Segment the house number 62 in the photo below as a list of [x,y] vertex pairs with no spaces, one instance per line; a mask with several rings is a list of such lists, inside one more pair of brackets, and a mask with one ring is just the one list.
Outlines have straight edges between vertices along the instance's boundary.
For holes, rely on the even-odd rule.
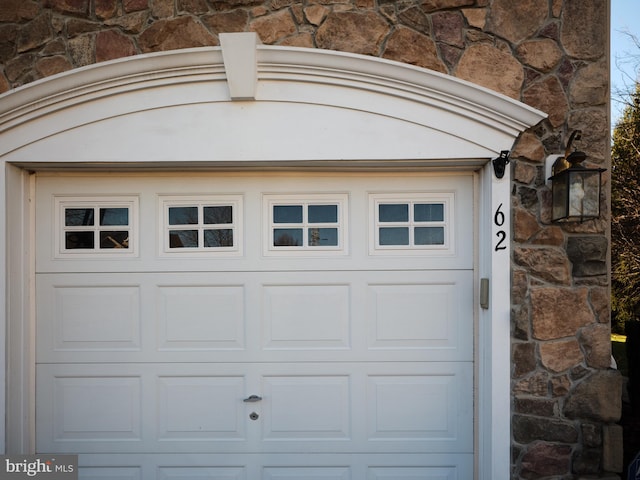
[[[507,246],[504,244],[506,239],[506,232],[503,230],[499,230],[495,233],[498,238],[498,242],[496,244],[494,249],[496,252],[502,250],[506,250]],[[501,203],[497,208],[494,215],[494,224],[499,227],[503,226],[505,220],[505,216],[501,209],[503,204]]]

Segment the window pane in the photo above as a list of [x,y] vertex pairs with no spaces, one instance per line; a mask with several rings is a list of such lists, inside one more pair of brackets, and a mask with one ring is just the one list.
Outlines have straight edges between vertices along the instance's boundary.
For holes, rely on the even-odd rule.
[[338,228],[309,228],[308,235],[308,246],[338,246]]
[[129,248],[129,231],[100,231],[100,249],[125,248]]
[[338,219],[338,205],[308,205],[308,223],[336,223]]
[[414,243],[417,245],[444,245],[444,227],[416,227],[414,234]]
[[170,248],[198,248],[198,230],[172,230],[169,232]]
[[209,206],[204,208],[204,224],[232,224],[232,206]]
[[414,221],[444,221],[444,204],[414,204]]
[[169,225],[179,225],[198,224],[198,208],[194,206],[192,207],[169,207]]
[[274,229],[274,246],[303,246],[303,229]]
[[109,225],[129,225],[128,214],[128,208],[100,208],[100,225],[106,226]]
[[75,232],[65,232],[65,249],[94,249],[94,232],[90,231],[81,231]]
[[388,227],[390,228],[380,228],[379,233],[379,245],[409,245],[409,229],[406,227],[400,227],[394,228]]
[[379,222],[405,222],[409,220],[408,209],[408,204],[379,204]]
[[65,226],[89,226],[94,225],[94,208],[65,208]]
[[301,205],[278,205],[273,207],[274,223],[302,223],[303,219],[303,210]]
[[233,247],[233,229],[220,229],[218,230],[204,230],[204,247]]

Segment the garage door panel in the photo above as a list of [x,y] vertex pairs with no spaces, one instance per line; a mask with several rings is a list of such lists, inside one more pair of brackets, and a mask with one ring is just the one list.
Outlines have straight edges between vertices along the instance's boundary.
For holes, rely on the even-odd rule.
[[38,361],[50,363],[120,362],[301,361],[337,360],[342,361],[382,360],[401,361],[471,361],[473,354],[473,319],[468,313],[472,306],[473,275],[471,271],[401,272],[370,271],[366,272],[325,272],[321,283],[317,282],[314,272],[258,272],[242,274],[236,272],[127,274],[115,273],[38,275],[37,296]]
[[[471,364],[466,362],[382,363],[303,363],[294,364],[161,364],[39,365],[37,371],[38,404],[37,441],[39,451],[62,453],[119,452],[132,450],[143,452],[239,452],[249,448],[264,452],[332,452],[338,447],[344,452],[472,452],[472,419]],[[243,401],[251,395],[263,397],[255,403]],[[256,412],[259,418],[251,419],[250,414]]]
[[350,349],[351,314],[350,285],[314,285],[294,284],[292,285],[263,285],[263,314],[264,348],[268,350],[307,349]]
[[195,375],[191,376],[162,376],[157,379],[158,393],[158,440],[243,440],[246,436],[243,405],[239,401],[246,389],[244,376],[210,376]]
[[310,466],[308,467],[268,467],[263,470],[262,480],[291,480],[295,479],[316,480],[349,480],[353,478],[350,467],[328,467]]
[[83,454],[93,452],[163,452],[192,451],[196,452],[235,451],[246,448],[248,413],[242,400],[246,395],[248,377],[246,365],[160,364],[55,364],[37,366],[36,376],[39,395],[37,399],[36,440],[38,452]]
[[181,480],[186,479],[215,480],[246,480],[246,469],[241,467],[212,467],[160,467],[157,471],[157,480]]
[[142,433],[142,418],[141,414],[142,398],[142,389],[141,378],[134,376],[108,377],[80,376],[61,376],[49,378],[48,386],[40,383],[43,394],[47,389],[48,397],[40,399],[40,414],[46,418],[51,443],[69,444],[73,442],[96,441],[121,441],[129,443],[140,442]]
[[263,436],[263,440],[293,441],[302,440],[345,440],[351,438],[351,380],[348,375],[336,376],[303,376],[290,375],[286,376],[263,376],[263,389],[265,398]]
[[178,350],[182,351],[195,350],[243,349],[245,336],[245,294],[243,285],[164,285],[157,286],[158,350]]
[[407,443],[429,444],[430,451],[437,448],[449,451],[453,448],[463,451],[472,451],[472,446],[470,433],[472,402],[471,392],[466,388],[467,373],[463,367],[449,372],[429,375],[419,374],[368,375],[368,397],[367,410],[368,439],[371,443],[402,440]]
[[368,294],[367,309],[368,335],[368,347],[373,350],[419,350],[433,359],[444,359],[447,355],[451,359],[470,360],[472,356],[472,330],[467,312],[471,303],[471,295],[461,293],[464,288],[471,289],[470,276],[460,272],[456,278],[443,279],[429,282],[425,281],[425,276],[415,276],[405,275],[395,282],[390,282],[392,276],[388,274],[384,284],[368,284]]
[[141,334],[140,299],[140,290],[138,285],[107,284],[91,285],[80,282],[76,284],[60,285],[52,285],[48,288],[39,290],[41,308],[39,312],[41,340],[39,347],[43,347],[42,343],[46,342],[49,348],[57,351],[88,350],[139,350]]
[[97,467],[83,467],[78,469],[78,478],[81,480],[143,480],[143,470],[139,467],[125,467],[99,466]]
[[[367,480],[453,480],[467,478],[471,479],[472,475],[467,477],[461,474],[461,469],[451,466],[445,466],[443,467],[376,467],[369,469],[368,473]],[[470,471],[467,475],[471,475]]]
[[284,478],[288,480],[309,479],[345,478],[351,480],[468,480],[473,478],[473,455],[429,454],[346,454],[342,453],[320,454],[306,454],[291,455],[270,454],[260,467],[256,465],[257,454],[224,454],[192,454],[188,455],[172,454],[157,455],[153,454],[116,454],[112,455],[88,454],[79,458],[79,480],[105,480],[109,479],[128,480],[150,480],[188,478],[215,480],[244,480]]

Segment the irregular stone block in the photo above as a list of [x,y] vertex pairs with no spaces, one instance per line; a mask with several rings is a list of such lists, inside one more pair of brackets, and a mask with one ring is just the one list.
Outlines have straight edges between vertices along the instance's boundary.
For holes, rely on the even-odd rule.
[[540,231],[542,228],[533,214],[521,208],[516,208],[514,211],[514,240],[517,242],[526,242]]
[[575,335],[580,328],[595,322],[595,319],[587,300],[588,288],[582,288],[577,289],[563,288],[537,287],[531,289],[532,316],[533,336],[540,340],[552,340]]
[[560,38],[565,49],[570,56],[582,59],[595,59],[604,55],[607,44],[608,24],[599,20],[607,18],[608,0],[591,0],[589,1],[575,1],[563,2],[561,30]]
[[[521,90],[524,80],[524,71],[522,65],[510,54],[489,44],[474,44],[467,48],[459,61],[456,71],[456,76],[486,87],[515,99],[519,99]],[[497,64],[501,68],[496,68]]]
[[444,73],[447,73],[447,68],[439,58],[437,52],[436,46],[433,40],[406,27],[398,27],[394,33],[390,35],[382,56],[386,58],[427,68]]
[[238,9],[227,12],[221,12],[202,17],[202,21],[215,33],[221,33],[240,32],[245,31],[249,18],[249,14],[244,10]]
[[184,48],[204,46],[214,46],[218,44],[217,40],[212,34],[208,32],[204,26],[191,17],[186,16],[170,20],[160,20],[154,23],[141,34],[139,38],[139,46],[143,52],[164,51]]
[[566,285],[570,284],[570,275],[569,262],[563,251],[559,249],[542,247],[540,248],[516,247],[514,250],[514,257],[515,263],[528,269],[532,275],[550,282]]
[[66,57],[62,56],[54,56],[50,57],[46,57],[38,60],[36,64],[36,70],[41,77],[45,77],[49,76],[66,71],[70,70],[72,67],[70,63]]
[[512,357],[514,373],[514,377],[520,377],[535,370],[536,366],[535,345],[534,343],[517,343],[512,345]]
[[557,401],[552,399],[520,397],[516,397],[514,403],[514,411],[518,413],[522,413],[536,416],[551,417],[555,415],[556,411]]
[[30,0],[2,0],[2,8],[0,8],[0,22],[18,22],[31,20],[35,18],[41,9],[37,2]]
[[105,31],[99,33],[96,37],[96,61],[100,62],[133,55],[136,53],[135,46],[130,38],[123,35],[115,31]]
[[546,418],[541,418],[523,415],[514,415],[512,418],[512,429],[514,440],[519,443],[526,444],[541,440],[550,442],[571,443],[575,443],[578,439],[578,432],[574,425],[554,419]]
[[541,362],[545,367],[553,372],[559,373],[570,369],[584,360],[584,356],[577,340],[573,339],[566,341],[540,343],[540,350]]
[[519,0],[516,9],[512,0],[493,0],[492,5],[491,12],[487,21],[486,29],[514,43],[518,43],[535,33],[544,22],[548,14],[549,7],[547,0]]
[[548,72],[555,68],[559,63],[562,57],[562,52],[555,41],[548,39],[526,41],[519,45],[516,51],[518,55],[524,63],[541,72]]
[[593,325],[588,326],[581,330],[580,341],[585,352],[585,356],[587,365],[594,368],[605,369],[609,367],[611,363],[611,332],[608,325],[598,323]]
[[21,28],[19,36],[17,40],[17,52],[20,53],[28,51],[41,46],[45,44],[53,38],[50,25],[51,21],[49,12],[41,15]]
[[607,267],[606,258],[608,247],[608,242],[606,237],[600,236],[570,236],[567,245],[567,254],[573,266],[573,275],[579,277],[603,275],[607,273]]
[[328,16],[317,32],[316,41],[319,48],[351,52],[356,53],[374,55],[378,53],[381,46],[390,29],[389,24],[374,12],[334,12]]
[[621,400],[622,378],[618,371],[608,370],[604,371],[597,371],[577,385],[570,394],[565,405],[564,413],[567,418],[578,419],[588,419],[607,423],[616,422],[620,419],[622,404]]
[[274,44],[286,37],[294,34],[298,31],[291,14],[287,8],[276,13],[258,18],[250,24],[249,30],[257,33],[261,40],[265,44]]
[[548,113],[548,119],[552,126],[557,127],[561,126],[565,121],[569,109],[569,105],[562,85],[556,77],[546,77],[542,80],[533,84],[523,92],[523,101],[529,105]]
[[44,6],[47,7],[53,8],[53,9],[63,13],[78,14],[88,14],[89,6],[89,0],[44,0]]
[[522,467],[521,476],[528,479],[557,475],[569,474],[571,461],[571,447],[565,445],[561,445],[545,443],[537,443],[530,448],[525,454],[522,459]]

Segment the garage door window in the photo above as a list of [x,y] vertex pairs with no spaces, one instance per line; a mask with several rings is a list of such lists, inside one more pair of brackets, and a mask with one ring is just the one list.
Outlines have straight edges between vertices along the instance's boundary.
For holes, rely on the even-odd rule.
[[451,215],[453,200],[453,195],[435,196],[428,194],[418,194],[411,198],[385,194],[371,196],[372,215],[375,219],[373,231],[373,247],[374,253],[409,250],[449,250],[451,243],[451,238],[453,234],[451,226]]
[[311,195],[313,196],[292,196],[282,197],[268,196],[265,203],[266,215],[269,222],[267,246],[267,253],[288,252],[307,252],[311,251],[332,253],[340,253],[344,251],[345,239],[345,218],[346,196]]
[[164,228],[164,253],[197,252],[205,252],[221,254],[238,253],[241,240],[240,225],[241,197],[212,197],[184,198],[172,197],[162,199],[163,224]]
[[97,255],[111,254],[116,255],[125,255],[134,253],[134,220],[137,216],[137,199],[133,198],[123,199],[71,198],[56,198],[56,204],[59,235],[57,253],[62,256]]

